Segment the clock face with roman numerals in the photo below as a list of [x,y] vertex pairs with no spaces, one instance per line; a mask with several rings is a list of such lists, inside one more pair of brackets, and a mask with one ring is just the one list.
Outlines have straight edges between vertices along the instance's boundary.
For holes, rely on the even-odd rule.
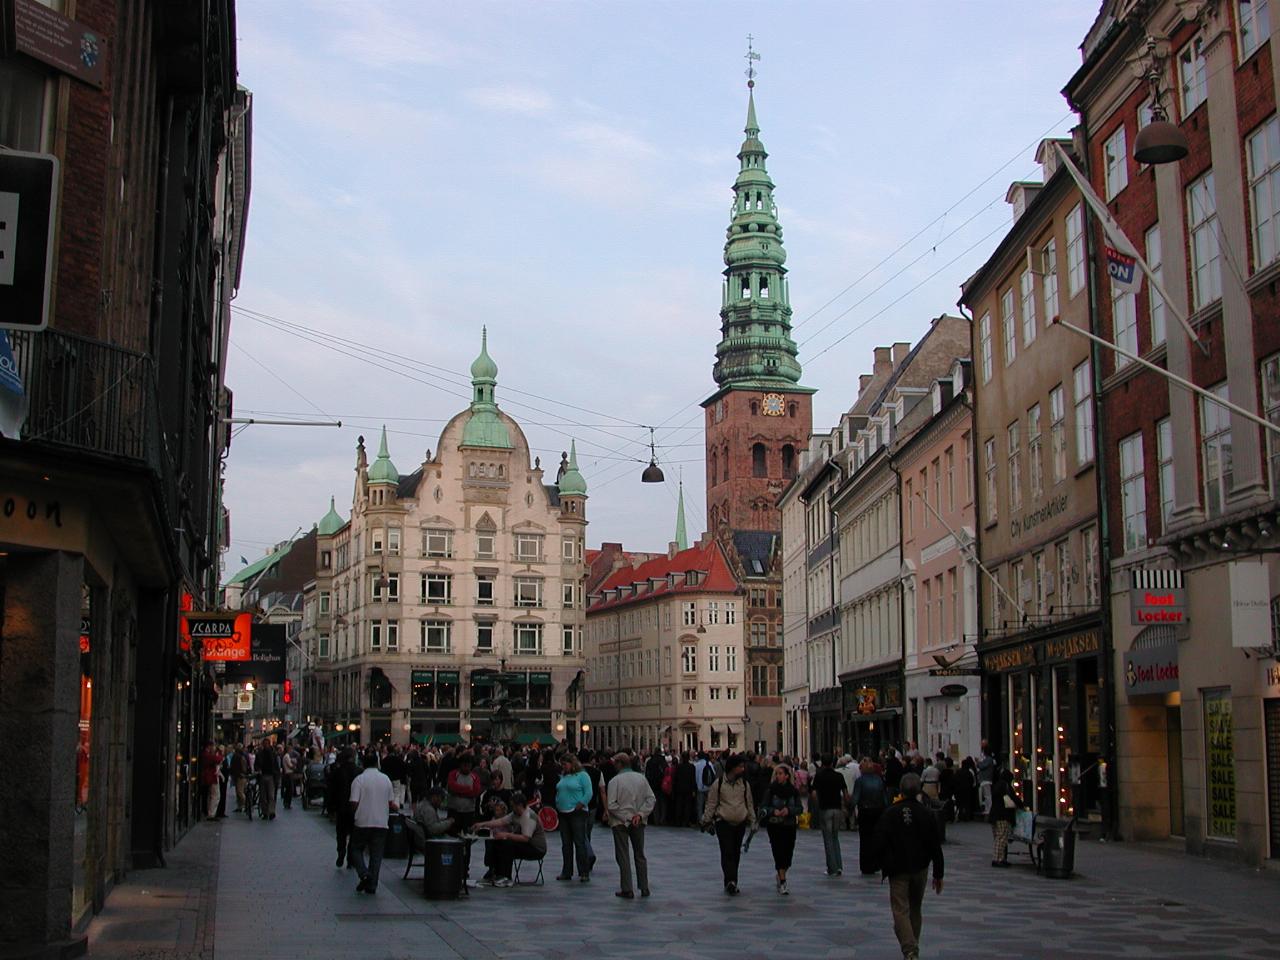
[[765,415],[770,416],[782,416],[784,412],[784,399],[780,394],[774,393],[764,394],[762,401],[762,410]]

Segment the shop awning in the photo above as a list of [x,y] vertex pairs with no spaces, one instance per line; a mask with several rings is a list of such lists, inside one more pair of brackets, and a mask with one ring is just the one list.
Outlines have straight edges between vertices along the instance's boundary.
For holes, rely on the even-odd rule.
[[415,734],[410,738],[415,742],[421,745],[428,745],[437,746],[458,744],[463,742],[462,735],[453,733],[445,733],[441,734],[435,734],[423,735]]
[[527,726],[515,736],[515,742],[521,744],[530,744],[536,742],[547,744],[555,742],[551,733],[550,727],[529,729]]
[[529,683],[532,685],[550,685],[551,681],[551,673],[529,673]]

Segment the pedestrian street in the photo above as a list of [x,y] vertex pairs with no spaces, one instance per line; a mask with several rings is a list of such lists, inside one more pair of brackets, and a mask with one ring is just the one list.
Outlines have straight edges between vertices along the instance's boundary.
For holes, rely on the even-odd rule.
[[[692,830],[649,829],[646,840],[653,897],[628,901],[616,898],[617,874],[611,839],[598,828],[593,838],[599,861],[588,885],[555,881],[560,862],[559,839],[552,835],[542,887],[474,888],[467,900],[424,900],[417,866],[410,881],[401,880],[405,860],[386,860],[377,896],[357,895],[353,871],[334,868],[333,830],[325,817],[294,807],[269,823],[236,817],[198,829],[221,831],[212,958],[221,960],[449,958],[522,960],[572,958],[775,960],[779,957],[880,959],[900,956],[890,923],[887,886],[857,874],[857,834],[843,833],[844,877],[826,878],[819,831],[800,831],[788,898],[775,894],[767,836],[761,831],[742,860],[742,895],[729,899],[720,884],[716,841]],[[1280,957],[1280,917],[1274,909],[1280,877],[1121,844],[1082,843],[1077,849],[1077,876],[1069,882],[1038,877],[1022,855],[1011,870],[990,869],[990,829],[978,823],[950,827],[944,893],[926,895],[922,956],[931,958]],[[478,846],[470,876],[473,883],[484,871]]]

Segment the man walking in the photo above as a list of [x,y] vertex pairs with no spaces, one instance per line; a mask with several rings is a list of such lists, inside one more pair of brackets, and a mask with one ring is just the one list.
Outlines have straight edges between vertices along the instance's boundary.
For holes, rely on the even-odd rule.
[[749,785],[744,775],[745,761],[741,755],[735,755],[725,761],[724,775],[713,784],[709,791],[701,822],[702,828],[713,830],[719,842],[722,872],[725,891],[732,897],[738,894],[738,871],[742,845],[747,828],[756,824],[756,813]]
[[705,805],[706,798],[710,788],[716,777],[715,768],[705,752],[700,752],[695,763],[696,802],[695,813],[695,819],[700,821]]
[[247,778],[251,771],[249,759],[245,751],[243,742],[236,742],[230,766],[230,770],[234,785],[237,805],[234,812],[243,812],[245,804],[245,785]]
[[264,819],[274,820],[276,815],[276,794],[278,785],[279,763],[275,750],[269,741],[264,741],[255,756],[255,768],[259,776],[259,791],[261,812]]
[[345,862],[349,868],[354,869],[355,865],[351,842],[354,831],[354,817],[350,803],[351,786],[359,773],[355,763],[356,753],[354,747],[344,747],[339,759],[333,765],[329,803],[335,815],[337,850],[336,867],[343,867]]
[[631,872],[631,862],[634,855],[636,879],[642,898],[650,895],[644,846],[644,836],[646,819],[656,805],[656,798],[645,776],[630,768],[630,757],[619,753],[613,760],[619,771],[610,781],[607,792],[607,813],[614,840],[615,854],[621,877],[621,890],[615,895],[625,899],[634,899]]
[[849,798],[844,777],[834,767],[834,758],[830,753],[821,757],[821,768],[812,781],[812,792],[816,799],[817,812],[824,846],[827,876],[838,877],[842,875],[842,859],[839,833]]
[[291,809],[294,789],[294,776],[297,766],[296,755],[291,748],[286,750],[281,749],[277,756],[281,769],[281,790],[283,797],[285,809]]
[[980,746],[980,757],[976,765],[976,774],[978,785],[981,813],[985,816],[990,812],[992,799],[992,788],[996,767],[996,760],[992,754],[987,740],[982,740]]
[[673,779],[673,826],[686,827],[698,822],[694,817],[697,792],[695,767],[691,761],[689,751],[684,751],[680,756]]
[[[351,857],[359,878],[355,892],[376,893],[387,833],[389,814],[397,809],[392,793],[391,780],[378,769],[378,755],[371,749],[364,756],[363,763],[364,771],[351,783],[350,806],[354,820],[354,833],[351,845]],[[365,858],[366,849],[370,852],[367,864]]]
[[667,761],[661,750],[655,748],[654,752],[648,759],[645,766],[645,775],[651,789],[658,801],[651,822],[654,826],[660,826],[666,824],[668,817],[668,803],[666,794],[662,791],[662,784],[666,773]]
[[903,796],[884,813],[877,825],[874,840],[877,856],[883,872],[890,882],[890,903],[895,933],[905,960],[918,960],[922,920],[922,904],[931,863],[934,892],[941,894],[943,886],[944,860],[935,817],[919,800],[922,785],[919,775],[912,773],[903,775],[900,784]]

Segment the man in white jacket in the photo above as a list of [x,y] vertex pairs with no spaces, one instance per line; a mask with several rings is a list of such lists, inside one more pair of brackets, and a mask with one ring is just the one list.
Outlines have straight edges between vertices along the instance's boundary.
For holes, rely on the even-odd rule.
[[644,846],[645,824],[656,803],[656,797],[645,776],[632,768],[630,756],[624,752],[613,757],[613,763],[619,771],[608,784],[607,797],[608,820],[613,834],[616,858],[620,871],[622,889],[614,895],[626,899],[634,899],[631,862],[634,854],[636,880],[642,898],[650,895]]

